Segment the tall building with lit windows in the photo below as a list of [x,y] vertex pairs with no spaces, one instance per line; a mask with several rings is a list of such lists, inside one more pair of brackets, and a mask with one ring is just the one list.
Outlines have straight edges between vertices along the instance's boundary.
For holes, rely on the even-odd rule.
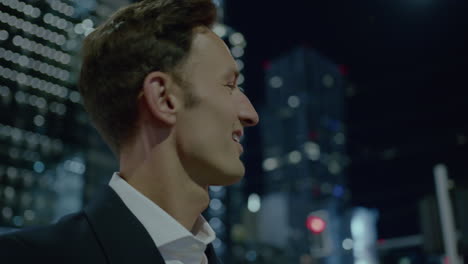
[[345,152],[344,97],[344,82],[338,66],[313,50],[300,47],[266,64],[266,100],[260,114],[262,118],[260,125],[262,139],[264,182],[264,194],[262,198],[262,208],[257,215],[259,240],[276,248],[283,249],[289,263],[313,261],[309,263],[348,263],[343,261],[345,253],[341,244],[343,240],[344,226],[341,221],[349,192],[347,188],[344,171],[347,161]]
[[97,183],[109,179],[113,171],[117,169],[117,165],[110,152],[104,145],[91,125],[81,105],[81,99],[76,87],[80,62],[79,50],[84,37],[94,30],[94,26],[129,1],[91,0],[78,1],[62,0],[28,1],[19,0],[0,0],[0,173],[0,227],[13,228],[50,223],[63,215],[80,209]]

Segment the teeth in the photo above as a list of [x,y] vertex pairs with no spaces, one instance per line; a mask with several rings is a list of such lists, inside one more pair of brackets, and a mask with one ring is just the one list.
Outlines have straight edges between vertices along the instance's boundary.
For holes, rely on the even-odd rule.
[[239,144],[240,142],[240,138],[237,134],[233,134],[233,136],[232,136],[234,141],[238,142]]

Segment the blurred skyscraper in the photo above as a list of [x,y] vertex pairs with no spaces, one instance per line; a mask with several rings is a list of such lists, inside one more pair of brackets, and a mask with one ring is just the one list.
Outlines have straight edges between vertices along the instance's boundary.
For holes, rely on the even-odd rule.
[[94,26],[128,1],[92,0],[77,1],[61,0],[29,1],[13,0],[0,0],[0,109],[0,211],[0,226],[20,228],[26,226],[49,223],[67,213],[79,210],[97,183],[109,178],[117,166],[110,152],[103,144],[90,124],[83,110],[77,90],[77,83],[80,61],[79,52],[83,38],[94,30]]
[[262,207],[258,213],[259,240],[277,248],[284,248],[289,263],[351,263],[344,260],[351,259],[352,254],[344,250],[342,245],[345,235],[344,213],[349,195],[344,170],[348,162],[345,152],[346,129],[344,123],[344,81],[337,66],[313,50],[300,47],[266,64],[266,81],[265,104],[261,111],[262,122],[260,122],[262,139],[264,180],[264,191]]

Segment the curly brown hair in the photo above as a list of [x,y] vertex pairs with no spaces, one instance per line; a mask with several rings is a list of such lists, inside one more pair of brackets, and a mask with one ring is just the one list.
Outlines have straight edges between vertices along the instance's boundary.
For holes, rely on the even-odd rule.
[[117,156],[122,145],[135,136],[138,111],[136,99],[147,74],[153,71],[161,71],[171,74],[180,85],[184,82],[178,69],[189,55],[195,28],[201,26],[211,27],[216,18],[216,8],[211,0],[144,0],[123,8],[119,10],[89,35],[85,39],[83,45],[83,60],[79,84],[79,88],[85,108],[98,131]]

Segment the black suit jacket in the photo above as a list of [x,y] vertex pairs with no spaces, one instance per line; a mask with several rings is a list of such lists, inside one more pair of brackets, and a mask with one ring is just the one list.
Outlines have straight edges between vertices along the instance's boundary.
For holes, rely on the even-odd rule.
[[[92,202],[80,212],[66,216],[55,224],[49,226],[19,231],[0,236],[0,262],[7,264],[26,264],[37,263],[60,264],[69,263],[98,264],[165,264],[164,260],[144,227],[128,209],[117,194],[107,185]],[[219,264],[211,243],[205,251],[209,264]]]

